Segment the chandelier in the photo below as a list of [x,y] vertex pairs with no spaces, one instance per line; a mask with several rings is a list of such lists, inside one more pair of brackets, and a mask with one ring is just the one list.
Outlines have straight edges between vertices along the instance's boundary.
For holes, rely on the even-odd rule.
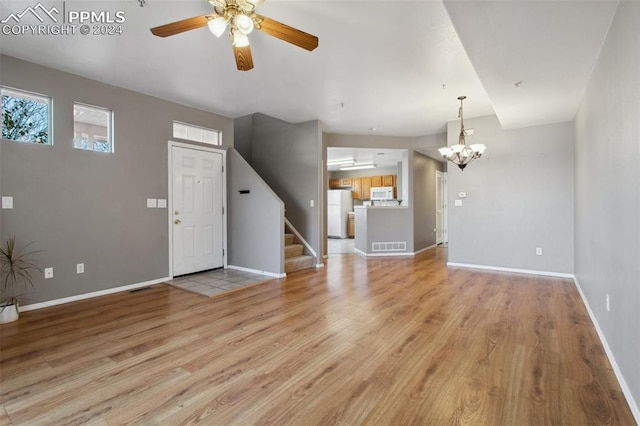
[[464,128],[463,113],[463,101],[467,96],[461,96],[456,99],[460,100],[459,115],[461,125],[458,144],[448,147],[440,148],[439,151],[443,158],[457,165],[462,170],[473,160],[481,157],[487,147],[483,144],[473,144],[467,147],[465,139],[466,133]]

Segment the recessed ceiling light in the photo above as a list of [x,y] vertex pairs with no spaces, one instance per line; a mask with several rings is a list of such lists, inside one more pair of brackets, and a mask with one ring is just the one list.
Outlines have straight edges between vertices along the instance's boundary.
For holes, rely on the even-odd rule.
[[355,164],[357,165],[340,167],[340,170],[352,170],[369,169],[376,168],[376,165],[372,164]]

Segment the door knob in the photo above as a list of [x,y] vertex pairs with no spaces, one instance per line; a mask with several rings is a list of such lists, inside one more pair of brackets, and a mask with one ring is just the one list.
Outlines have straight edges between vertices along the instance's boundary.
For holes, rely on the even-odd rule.
[[174,215],[179,215],[179,211],[177,210],[175,210],[174,213]]
[[176,225],[181,223],[182,222],[178,219],[175,219],[174,221],[174,225],[175,223]]

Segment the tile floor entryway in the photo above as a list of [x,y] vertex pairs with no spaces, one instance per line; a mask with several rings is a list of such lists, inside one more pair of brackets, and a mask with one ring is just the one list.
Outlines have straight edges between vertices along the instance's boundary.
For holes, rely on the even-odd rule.
[[217,269],[209,271],[177,277],[167,283],[173,286],[209,297],[233,290],[274,279],[268,276],[229,269]]
[[354,253],[355,243],[355,239],[348,239],[328,238],[327,245],[327,254],[343,254]]

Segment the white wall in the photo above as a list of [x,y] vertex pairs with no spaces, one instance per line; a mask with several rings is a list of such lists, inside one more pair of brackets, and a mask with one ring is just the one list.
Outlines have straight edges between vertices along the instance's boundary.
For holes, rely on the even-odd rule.
[[[575,175],[575,274],[634,400],[636,419],[640,419],[638,404],[640,400],[640,147],[640,2],[622,0],[618,8],[575,121],[576,140]],[[606,293],[610,296],[611,311],[607,312],[605,302]]]
[[[466,126],[475,130],[475,135],[467,137],[467,143],[484,143],[487,147],[486,155],[470,164],[462,171],[452,163],[448,168],[448,198],[449,262],[568,274],[573,273],[573,143],[574,135],[572,123],[560,123],[504,131],[495,116],[467,119]],[[448,122],[448,145],[456,144],[460,121]],[[460,192],[467,192],[461,207],[455,207],[454,203]],[[543,256],[536,256],[536,247],[543,248]]]

